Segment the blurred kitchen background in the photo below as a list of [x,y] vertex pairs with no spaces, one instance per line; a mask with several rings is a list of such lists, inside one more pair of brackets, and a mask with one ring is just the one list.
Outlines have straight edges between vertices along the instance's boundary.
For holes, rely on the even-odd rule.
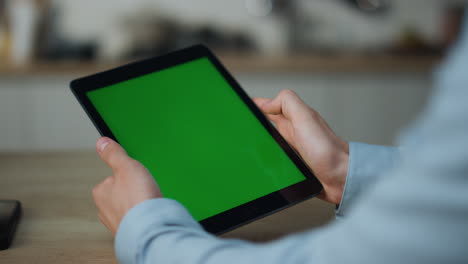
[[379,144],[391,144],[396,132],[411,120],[420,111],[431,88],[431,72],[444,55],[445,50],[455,41],[463,12],[463,1],[435,0],[243,0],[236,1],[202,0],[195,1],[163,0],[0,0],[0,152],[34,151],[38,152],[92,150],[98,134],[68,89],[68,83],[74,78],[138,59],[157,55],[196,43],[204,43],[218,54],[223,62],[252,96],[272,97],[282,89],[293,89],[322,114],[338,134],[349,140],[356,140]]
[[[98,160],[94,148],[98,133],[67,87],[72,79],[139,59],[158,55],[196,43],[204,43],[213,50],[251,96],[272,97],[282,89],[293,89],[309,104],[320,112],[337,134],[351,141],[363,141],[376,144],[392,144],[397,132],[415,118],[422,109],[432,89],[432,73],[447,51],[457,38],[463,14],[463,1],[446,0],[198,0],[0,0],[0,197],[20,199],[26,202],[43,201],[42,208],[49,206],[52,200],[57,203],[68,194],[89,200],[90,214],[95,214],[89,193],[93,185],[110,174]],[[64,190],[62,196],[54,196],[29,189],[33,183],[47,191],[54,182],[54,189],[62,190],[67,182],[73,182],[74,186]],[[328,221],[333,216],[333,208],[328,206],[321,217],[304,224],[298,229]],[[79,181],[83,178],[89,179],[85,184]],[[87,190],[79,196],[77,190]]]

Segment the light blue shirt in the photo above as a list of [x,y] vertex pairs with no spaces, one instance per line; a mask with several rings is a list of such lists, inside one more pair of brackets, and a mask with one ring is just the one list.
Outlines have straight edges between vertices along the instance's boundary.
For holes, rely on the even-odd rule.
[[435,75],[437,89],[428,106],[417,122],[405,131],[398,141],[403,148],[400,154],[396,149],[359,143],[350,143],[350,161],[344,195],[336,215],[340,218],[324,228],[289,236],[271,243],[255,244],[244,241],[218,238],[205,232],[180,203],[164,198],[145,201],[129,211],[120,224],[116,237],[115,247],[118,260],[122,263],[183,263],[187,264],[198,263],[246,264],[253,263],[341,264],[346,263],[364,264],[407,263],[468,263],[468,27],[464,35],[447,60],[439,69]]

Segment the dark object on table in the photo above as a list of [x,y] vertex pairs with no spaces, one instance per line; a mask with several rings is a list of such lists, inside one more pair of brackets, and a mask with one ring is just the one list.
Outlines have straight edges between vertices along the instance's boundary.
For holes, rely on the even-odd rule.
[[21,202],[14,200],[1,200],[0,203],[0,250],[4,250],[9,248],[12,242],[19,220],[21,216]]

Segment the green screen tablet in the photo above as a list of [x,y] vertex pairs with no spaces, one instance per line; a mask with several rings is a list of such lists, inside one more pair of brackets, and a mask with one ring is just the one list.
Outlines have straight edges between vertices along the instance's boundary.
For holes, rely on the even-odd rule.
[[[312,174],[284,141],[278,142],[280,137],[274,129],[243,92],[240,96],[238,84],[225,77],[227,73],[205,48],[199,46],[191,48],[194,53],[184,61],[181,52],[154,59],[153,65],[147,60],[141,64],[124,66],[112,74],[112,71],[92,76],[99,83],[98,87],[86,86],[91,80],[73,82],[80,99],[97,126],[105,126],[105,130],[112,133],[101,133],[116,139],[132,157],[141,162],[151,173],[159,185],[164,196],[178,201],[187,208],[194,218],[202,223],[206,220],[213,226],[223,226],[213,229],[218,233],[265,214],[255,201],[263,198],[270,212],[295,202],[295,195],[302,199],[316,195],[320,189],[320,185]],[[291,194],[289,199],[283,195],[283,203],[265,198],[283,190]],[[241,217],[236,218],[235,209],[252,203],[248,217],[240,210]],[[219,217],[218,221],[224,220],[231,224],[226,226],[212,221],[225,212],[230,212],[224,217]],[[126,67],[128,71],[125,80],[117,73]],[[154,70],[156,60],[168,62]]]

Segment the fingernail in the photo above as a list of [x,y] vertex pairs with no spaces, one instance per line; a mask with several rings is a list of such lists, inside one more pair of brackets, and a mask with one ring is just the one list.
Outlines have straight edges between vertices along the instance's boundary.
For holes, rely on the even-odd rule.
[[98,140],[98,151],[101,152],[103,151],[110,142],[108,138],[102,138]]

